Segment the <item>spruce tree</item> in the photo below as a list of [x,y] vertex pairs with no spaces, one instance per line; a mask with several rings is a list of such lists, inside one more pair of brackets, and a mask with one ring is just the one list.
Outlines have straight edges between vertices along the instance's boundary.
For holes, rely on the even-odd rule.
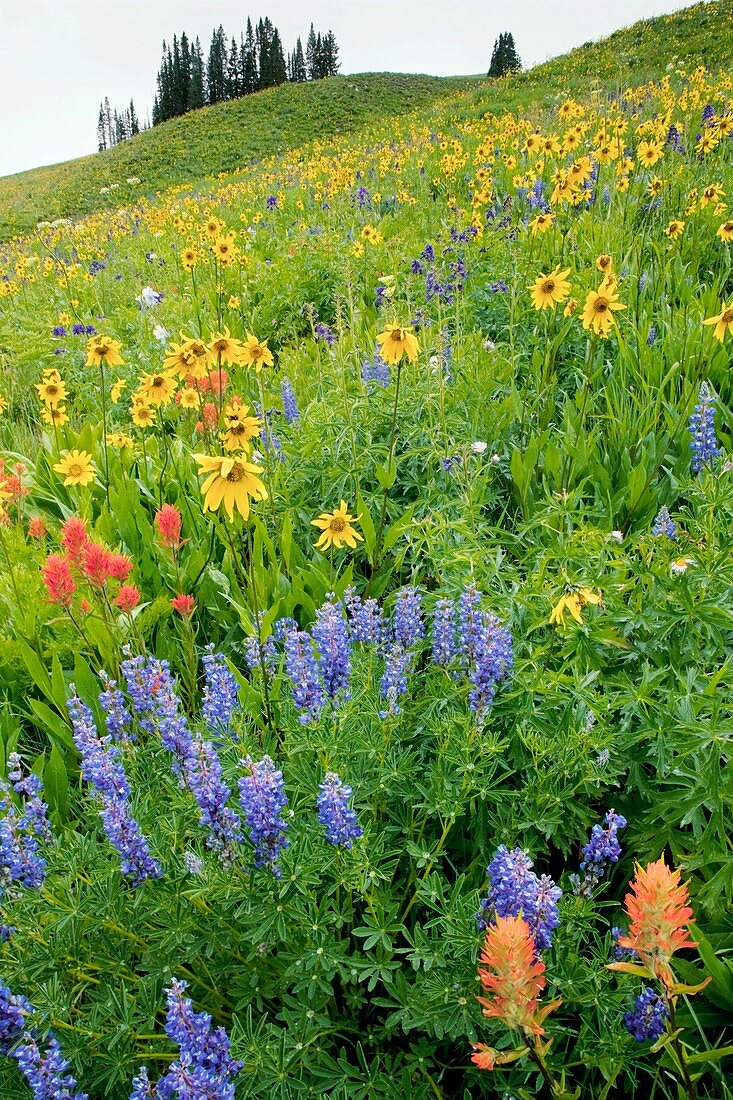
[[135,109],[133,100],[131,98],[129,108],[129,122],[130,136],[134,136],[140,132],[139,121]]
[[317,40],[314,30],[313,23],[311,23],[306,48],[306,60],[307,80],[314,80],[318,79],[318,63]]
[[105,127],[104,105],[100,103],[97,127],[98,152],[106,150],[107,146]]
[[275,86],[286,82],[287,76],[284,54],[281,39],[277,29],[273,27],[270,49],[270,58],[272,78],[272,82]]
[[243,91],[245,95],[257,91],[259,84],[259,79],[257,63],[256,42],[255,36],[250,18],[248,16],[244,46],[243,71]]
[[521,67],[521,61],[517,52],[513,37],[510,32],[502,32],[494,43],[488,75],[490,77],[502,77],[508,73],[518,71]]
[[227,63],[225,87],[226,95],[226,99],[231,99],[238,98],[242,93],[240,85],[240,59],[239,50],[235,38],[232,36]]
[[338,58],[339,51],[335,35],[333,31],[329,30],[323,39],[322,46],[322,75],[327,77],[337,75],[340,66]]
[[299,83],[307,81],[307,71],[301,38],[298,37],[295,48],[291,56],[292,62],[292,74],[290,78],[293,82]]
[[198,36],[191,50],[191,74],[189,86],[189,95],[188,100],[190,109],[196,109],[205,105],[205,86],[203,52]]

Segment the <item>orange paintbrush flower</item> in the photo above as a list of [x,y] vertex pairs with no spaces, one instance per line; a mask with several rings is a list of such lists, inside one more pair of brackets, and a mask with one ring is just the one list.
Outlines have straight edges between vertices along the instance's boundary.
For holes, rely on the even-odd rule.
[[[501,1019],[509,1028],[517,1028],[527,1035],[544,1035],[543,1020],[561,1002],[556,1000],[540,1008],[539,998],[546,985],[544,962],[536,956],[535,942],[529,925],[520,917],[503,918],[497,915],[496,922],[488,927],[480,958],[479,975],[482,985],[488,996],[478,998],[485,1016]],[[486,1064],[480,1068],[491,1068]]]
[[624,902],[630,921],[629,934],[618,938],[619,945],[634,951],[651,973],[669,985],[674,979],[668,963],[674,953],[682,949],[698,946],[690,938],[688,924],[693,915],[688,899],[688,886],[680,881],[682,871],[669,869],[662,858],[644,868],[637,864],[635,876]]

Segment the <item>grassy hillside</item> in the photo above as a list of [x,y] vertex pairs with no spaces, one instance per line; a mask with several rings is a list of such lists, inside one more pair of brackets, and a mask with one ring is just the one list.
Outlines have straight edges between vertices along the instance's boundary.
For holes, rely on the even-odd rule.
[[575,91],[587,87],[589,80],[599,83],[641,81],[659,73],[666,67],[721,66],[731,62],[730,32],[733,28],[733,0],[699,4],[671,15],[645,20],[548,62],[510,81],[488,83],[475,77],[446,78],[390,73],[341,76],[309,85],[284,85],[240,100],[203,109],[165,123],[108,152],[0,178],[0,241],[29,230],[37,223],[125,205],[173,186],[224,173],[309,142],[359,130],[382,119],[403,115],[465,90],[474,89],[472,98],[484,103],[487,86],[491,89],[490,107],[496,111],[527,106],[549,106],[559,90]]
[[[209,107],[166,122],[107,152],[0,178],[0,240],[33,228],[39,220],[53,220],[122,205],[167,187],[232,170],[268,156],[316,140],[352,132],[376,120],[404,114],[464,89],[477,78],[449,78],[384,73],[341,76],[305,85],[284,85],[238,100]],[[129,185],[130,177],[141,182]]]

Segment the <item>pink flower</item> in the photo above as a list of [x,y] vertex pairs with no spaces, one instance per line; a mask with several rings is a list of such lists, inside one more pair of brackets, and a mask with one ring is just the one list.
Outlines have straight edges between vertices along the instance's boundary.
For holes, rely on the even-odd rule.
[[113,602],[123,613],[130,613],[139,604],[141,597],[140,589],[133,585],[123,585],[120,589],[116,597]]
[[195,599],[190,595],[184,594],[181,594],[171,599],[171,604],[174,610],[180,614],[183,618],[187,618],[192,615],[195,607]]
[[72,578],[68,559],[61,555],[56,553],[48,556],[42,568],[43,581],[50,601],[68,608],[71,604],[73,595],[76,590],[76,585]]
[[161,542],[172,549],[178,548],[181,544],[181,513],[175,506],[165,503],[155,516],[155,523]]
[[72,516],[61,527],[61,543],[69,558],[74,564],[78,563],[89,541],[85,521],[81,518]]
[[46,537],[47,531],[44,519],[40,516],[35,516],[30,518],[28,525],[28,536],[40,541]]

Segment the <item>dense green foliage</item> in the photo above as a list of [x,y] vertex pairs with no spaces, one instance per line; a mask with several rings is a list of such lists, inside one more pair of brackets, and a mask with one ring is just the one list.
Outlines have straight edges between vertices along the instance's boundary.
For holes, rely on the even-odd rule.
[[[114,157],[189,141],[170,191],[114,210],[71,169],[58,201],[96,212],[7,245],[0,270],[1,505],[0,742],[4,761],[17,748],[43,782],[54,833],[43,884],[2,893],[0,921],[17,929],[0,948],[0,981],[33,1003],[40,1032],[52,1028],[89,1096],[125,1100],[142,1063],[155,1081],[176,1055],[163,1030],[163,992],[172,976],[187,979],[195,1005],[227,1029],[242,1067],[235,1096],[369,1098],[570,1097],[730,1100],[733,897],[730,649],[733,641],[733,406],[727,302],[733,303],[733,168],[731,44],[719,33],[730,3],[699,6],[631,29],[532,73],[466,86],[438,102],[421,78],[367,78],[382,95],[408,81],[422,109],[340,138],[303,130],[307,114],[366,77],[284,88],[170,122],[114,151]],[[121,748],[133,813],[164,873],[133,888],[103,830],[66,707],[72,683],[102,727],[100,672],[117,677],[129,651],[170,661],[190,728],[215,742],[232,807],[247,758],[269,754],[284,775],[288,845],[280,855],[281,877],[256,865],[247,830],[231,866],[209,850],[190,781],[179,782],[157,727],[135,720],[136,742]],[[550,1087],[528,1055],[490,1071],[470,1064],[472,1042],[511,1052],[519,1033],[479,1008],[477,911],[487,891],[486,868],[499,845],[520,846],[563,889],[541,1002],[563,1001],[545,1021]],[[674,992],[677,1016],[658,1045],[638,1042],[622,1024],[647,978],[607,970],[634,866],[663,858],[689,881],[696,947],[675,953],[674,975],[700,991]],[[384,691],[397,646],[352,642],[350,688],[305,716],[273,625],[286,618],[309,630],[331,598],[346,600],[352,587],[393,619],[406,586],[420,593],[424,627],[407,647],[404,690]],[[512,640],[513,668],[492,681],[493,702],[477,713],[478,662],[465,655],[435,662],[434,612],[472,588]],[[297,109],[301,135],[244,171],[205,181],[205,149],[233,150],[228,120],[266,104]],[[225,451],[238,397],[261,418],[248,454],[268,495],[231,520],[207,490],[201,457],[227,463],[241,486],[243,451]],[[201,655],[208,643],[224,656],[238,681],[240,708],[225,731],[206,728]],[[350,785],[361,835],[350,848],[329,845],[315,814],[318,788],[330,771]],[[591,889],[575,882],[589,831],[611,807],[626,817],[620,857]],[[125,555],[138,596],[125,605],[118,580],[98,582],[61,524],[81,516],[94,543]],[[353,547],[316,547],[315,518],[347,502],[361,540]],[[13,1061],[0,1057],[0,1092],[20,1099],[30,1094]],[[93,464],[88,484],[65,484],[69,451],[82,450]],[[407,336],[419,346],[389,368],[374,353]],[[714,439],[691,449],[690,414],[711,418]],[[164,504],[179,510],[181,536],[166,544],[159,515]],[[163,168],[140,162],[143,194],[163,185]],[[275,360],[257,371],[246,349],[266,340]],[[95,331],[121,352],[94,366]],[[65,601],[52,568],[66,564],[75,589]],[[637,49],[644,55],[619,87],[617,75]],[[200,341],[205,367],[179,352]],[[592,303],[622,305],[608,324]],[[182,615],[170,602],[184,594],[196,604]],[[723,72],[695,68],[705,51]],[[359,105],[363,125],[375,100]]]

